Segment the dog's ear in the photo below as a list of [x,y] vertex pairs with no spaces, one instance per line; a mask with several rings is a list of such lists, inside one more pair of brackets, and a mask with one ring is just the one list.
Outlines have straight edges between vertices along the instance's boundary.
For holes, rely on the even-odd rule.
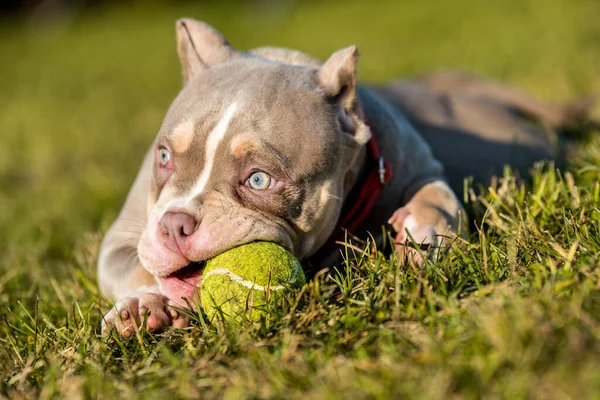
[[319,84],[325,91],[327,95],[332,97],[339,104],[339,113],[338,117],[342,130],[352,134],[355,140],[360,144],[366,143],[370,138],[370,131],[361,119],[358,101],[356,95],[356,75],[358,56],[358,50],[356,46],[351,46],[333,53],[318,71],[318,78]]
[[356,77],[356,68],[358,57],[358,51],[355,45],[334,52],[325,63],[320,68],[318,74],[319,83],[325,89],[327,94],[331,96],[336,96],[340,95],[346,97],[351,97],[355,95]]
[[225,62],[237,55],[236,51],[222,34],[206,23],[190,19],[181,19],[176,22],[177,48],[182,68],[185,84],[203,70],[211,66]]

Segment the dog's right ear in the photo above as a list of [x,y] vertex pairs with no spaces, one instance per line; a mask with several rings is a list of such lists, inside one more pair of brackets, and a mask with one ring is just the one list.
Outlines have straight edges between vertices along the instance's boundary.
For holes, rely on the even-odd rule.
[[334,99],[338,104],[338,119],[343,131],[350,133],[358,144],[363,145],[367,143],[371,136],[369,129],[360,118],[360,114],[358,101],[356,93],[356,73],[358,58],[358,49],[354,46],[350,46],[333,53],[325,63],[320,68],[317,75],[319,84],[325,91],[327,95]]
[[192,19],[181,19],[176,22],[177,48],[183,72],[184,82],[186,83],[203,70],[211,66],[225,62],[234,57],[238,54],[222,34],[208,24]]

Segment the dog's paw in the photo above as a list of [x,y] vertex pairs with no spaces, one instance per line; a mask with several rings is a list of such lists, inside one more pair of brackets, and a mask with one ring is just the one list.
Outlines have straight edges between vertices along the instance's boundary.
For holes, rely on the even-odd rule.
[[106,314],[102,317],[102,333],[106,335],[113,329],[116,329],[119,334],[126,337],[130,336],[138,327],[139,323],[138,309],[139,299],[136,297],[128,297],[117,302],[113,308]]
[[103,334],[107,334],[111,329],[115,329],[121,336],[128,337],[141,328],[145,328],[148,332],[156,332],[170,326],[178,328],[183,328],[187,326],[189,322],[189,317],[173,307],[179,307],[166,297],[160,294],[152,293],[145,293],[138,296],[132,296],[121,300],[103,317],[102,326],[102,330]]
[[[435,257],[440,243],[439,237],[434,227],[430,225],[421,225],[409,209],[403,207],[396,210],[388,222],[396,232],[395,239],[395,249],[401,259],[406,259],[411,260],[416,264],[421,266],[425,263],[422,254],[429,258]],[[421,252],[414,248],[419,246]],[[412,244],[408,243],[412,240]]]

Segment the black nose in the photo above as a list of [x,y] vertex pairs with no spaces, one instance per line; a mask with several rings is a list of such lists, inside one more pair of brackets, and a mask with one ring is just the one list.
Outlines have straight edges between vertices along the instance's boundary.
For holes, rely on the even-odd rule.
[[198,226],[198,221],[191,215],[186,213],[166,212],[161,219],[159,225],[160,229],[166,240],[165,241],[166,246],[171,250],[175,252],[180,253],[186,238],[194,233]]

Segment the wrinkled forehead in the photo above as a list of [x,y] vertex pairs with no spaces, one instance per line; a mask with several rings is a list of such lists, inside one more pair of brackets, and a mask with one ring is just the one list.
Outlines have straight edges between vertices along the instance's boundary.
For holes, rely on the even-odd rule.
[[317,84],[314,70],[282,64],[255,62],[242,62],[225,64],[201,73],[183,89],[170,108],[160,133],[171,141],[176,151],[183,152],[197,143],[204,143],[216,126],[226,118],[227,125],[224,134],[232,144],[257,141],[268,146],[273,146],[294,159],[302,159],[307,162],[323,160],[323,152],[331,153],[339,145],[339,130],[335,117],[335,108]]

